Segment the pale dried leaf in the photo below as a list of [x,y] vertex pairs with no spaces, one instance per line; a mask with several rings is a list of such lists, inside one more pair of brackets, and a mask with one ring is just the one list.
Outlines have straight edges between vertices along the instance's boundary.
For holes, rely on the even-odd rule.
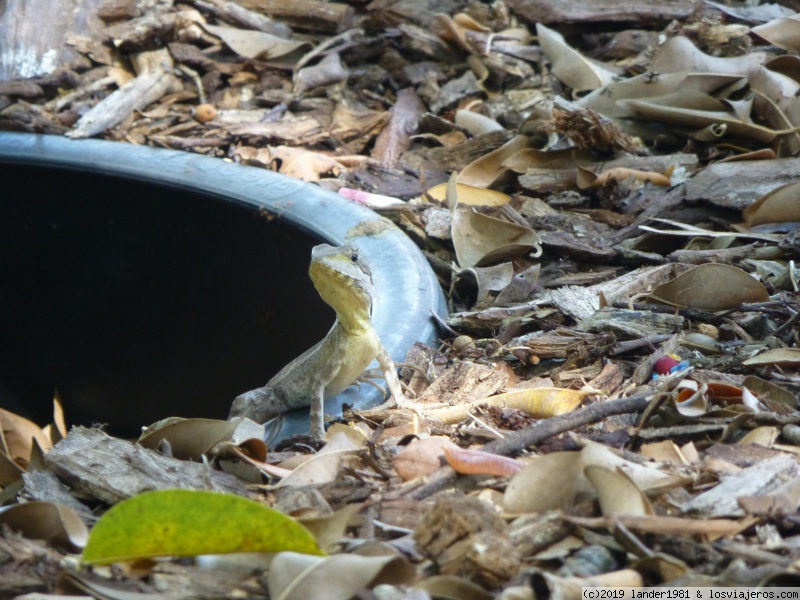
[[569,46],[561,34],[537,22],[536,27],[538,39],[543,52],[550,62],[553,74],[561,81],[571,88],[574,93],[596,89],[613,81],[617,74],[609,67],[591,61]]
[[770,298],[763,285],[747,273],[733,266],[713,263],[701,265],[692,268],[675,278],[654,288],[650,295],[651,300],[675,306],[705,310],[724,310],[734,308],[744,303],[764,302]]
[[285,56],[301,48],[311,46],[306,42],[289,40],[260,31],[240,29],[230,27],[211,25],[203,23],[203,27],[212,34],[218,37],[232,50],[241,56],[252,59],[268,59]]

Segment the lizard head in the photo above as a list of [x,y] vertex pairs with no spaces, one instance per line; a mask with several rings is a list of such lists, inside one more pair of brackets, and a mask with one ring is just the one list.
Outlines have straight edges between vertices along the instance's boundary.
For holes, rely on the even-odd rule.
[[335,247],[324,243],[313,248],[309,274],[318,292],[325,302],[334,308],[340,321],[347,327],[363,327],[369,324],[375,295],[369,268],[364,262],[360,250],[351,244]]

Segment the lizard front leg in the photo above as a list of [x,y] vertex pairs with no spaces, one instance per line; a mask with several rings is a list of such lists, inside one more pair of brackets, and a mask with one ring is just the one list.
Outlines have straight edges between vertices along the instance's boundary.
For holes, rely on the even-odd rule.
[[391,401],[395,407],[399,407],[403,406],[405,402],[405,398],[403,394],[400,382],[398,377],[396,368],[391,358],[382,345],[376,357],[376,358],[383,372],[384,378],[391,397]]
[[336,378],[342,366],[342,362],[337,360],[330,360],[319,374],[314,385],[312,386],[310,402],[310,435],[316,440],[321,440],[325,437],[324,414],[325,387]]

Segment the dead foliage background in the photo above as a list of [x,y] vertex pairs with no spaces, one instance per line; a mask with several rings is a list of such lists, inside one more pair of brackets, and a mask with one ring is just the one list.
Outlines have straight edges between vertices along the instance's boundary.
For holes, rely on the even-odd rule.
[[[800,21],[796,3],[691,2],[382,0],[345,2],[249,0],[120,0],[48,3],[46,24],[41,1],[6,0],[0,28],[0,128],[78,137],[92,137],[198,152],[311,181],[375,208],[406,231],[427,255],[451,301],[441,348],[414,347],[407,357],[420,371],[402,370],[416,409],[346,415],[317,455],[299,442],[270,450],[224,423],[181,421],[153,426],[138,444],[111,438],[98,429],[66,428],[62,414],[44,430],[8,412],[0,412],[3,428],[0,481],[4,501],[21,500],[0,513],[0,598],[51,591],[120,599],[126,591],[211,597],[440,598],[579,598],[581,585],[678,586],[798,585],[800,480],[797,269],[800,211]],[[269,560],[131,562],[76,570],[88,529],[107,508],[150,489],[214,489],[247,496],[306,522],[328,558],[281,552]],[[206,532],[212,541],[228,526],[220,515]],[[55,59],[43,39],[64,48]]]

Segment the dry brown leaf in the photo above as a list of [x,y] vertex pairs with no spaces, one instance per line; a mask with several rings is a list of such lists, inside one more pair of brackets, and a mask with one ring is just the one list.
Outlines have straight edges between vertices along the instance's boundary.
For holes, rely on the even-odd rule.
[[589,498],[589,490],[579,488],[576,483],[583,475],[579,452],[556,452],[535,458],[508,482],[504,496],[503,505],[505,511],[512,514],[531,513],[539,513],[567,506]]
[[79,516],[72,508],[53,502],[32,501],[0,508],[0,524],[6,525],[28,538],[48,541],[70,551],[80,551],[85,545],[88,538],[88,530]]
[[308,151],[304,149],[287,146],[278,146],[271,149],[270,157],[271,161],[281,161],[278,172],[304,181],[313,182],[319,181],[323,174],[332,173],[337,176],[341,173],[348,171],[348,167],[344,164],[345,160],[352,160],[361,163],[368,161],[368,157],[333,157],[317,152]]
[[800,366],[800,349],[796,348],[779,348],[766,351],[758,355],[743,361],[742,364],[746,366],[784,366],[795,367]]
[[311,598],[350,598],[360,590],[381,584],[410,585],[416,579],[416,569],[401,556],[384,556],[368,557],[351,554],[338,554],[328,557],[322,557],[290,552],[281,552],[276,555],[270,564],[270,568],[267,580],[270,597],[276,600],[307,600]]
[[520,410],[535,418],[548,418],[569,412],[577,407],[585,397],[585,393],[575,390],[560,388],[546,388],[542,387],[513,391],[489,397],[476,402],[427,411],[428,415],[449,424],[459,423],[468,417],[472,409],[478,406],[487,406],[499,408],[512,408]]
[[626,473],[619,468],[612,469],[599,465],[589,465],[584,468],[584,474],[593,486],[597,495],[603,516],[609,516],[617,514],[636,515],[651,515],[655,514],[652,504]]
[[761,197],[743,211],[744,226],[748,228],[767,223],[782,223],[796,221],[800,221],[800,183],[791,183],[778,187]]
[[782,131],[743,121],[725,106],[709,96],[704,96],[698,93],[682,93],[678,92],[667,96],[642,100],[625,100],[620,102],[630,109],[633,118],[649,120],[680,126],[686,130],[688,135],[707,141],[713,141],[726,135],[735,135],[755,140],[761,143],[772,142]]
[[448,598],[470,600],[492,600],[495,596],[477,584],[461,577],[450,575],[435,575],[423,579],[415,584],[413,589],[426,591],[431,598]]
[[310,43],[284,39],[261,31],[242,29],[211,25],[203,23],[203,27],[210,33],[218,37],[232,50],[241,56],[251,59],[260,59],[265,60],[285,56],[303,47],[310,47]]
[[479,213],[473,209],[456,206],[452,213],[451,234],[459,266],[466,268],[486,265],[516,258],[530,253],[534,258],[542,253],[539,235],[528,227]]
[[462,284],[467,287],[468,293],[476,290],[475,297],[475,306],[484,306],[491,303],[491,294],[496,294],[506,289],[514,277],[512,262],[507,262],[488,267],[475,267],[459,271],[456,276],[455,286],[460,292]]
[[743,303],[763,302],[768,300],[769,296],[764,286],[746,272],[730,265],[712,263],[700,265],[692,268],[675,278],[654,288],[649,297],[651,300],[674,306],[714,311],[735,308]]
[[338,53],[333,53],[324,57],[318,64],[300,69],[295,75],[293,90],[294,94],[300,95],[312,90],[323,87],[340,84],[346,82],[349,75],[348,71],[342,63]]
[[168,443],[172,453],[175,458],[187,460],[198,460],[218,443],[229,440],[241,419],[229,421],[196,418],[188,419],[177,417],[170,417],[148,427],[136,442],[143,447],[153,449],[159,448],[163,442]]
[[632,117],[631,111],[620,101],[662,97],[677,92],[696,92],[706,95],[712,95],[717,91],[740,82],[745,83],[740,75],[729,75],[713,73],[688,73],[682,72],[650,72],[628,79],[611,83],[575,101],[576,106],[592,109],[609,118],[622,119]]
[[285,478],[293,471],[266,462],[267,450],[266,444],[260,439],[253,438],[245,440],[238,444],[227,442],[221,443],[214,447],[213,452],[214,460],[221,470],[233,474],[242,479],[251,483],[262,483],[262,474],[270,478]]
[[752,28],[751,31],[765,40],[774,45],[785,50],[790,50],[796,52],[800,51],[800,13],[786,17],[778,18]]
[[681,36],[671,38],[657,49],[650,65],[650,71],[658,73],[670,73],[674,71],[735,75],[748,77],[753,76],[769,56],[764,52],[752,52],[743,56],[727,57],[716,57],[706,54],[697,48],[688,38]]
[[532,141],[527,136],[517,135],[499,148],[475,160],[464,168],[458,175],[457,182],[479,188],[487,188],[498,182],[509,170],[504,164],[505,160],[523,149],[528,148],[532,145]]
[[601,65],[586,58],[567,44],[563,36],[559,33],[537,22],[536,29],[539,43],[545,55],[551,64],[551,70],[556,77],[572,89],[574,93],[596,89],[611,82],[617,75],[614,69],[605,65]]
[[579,526],[583,526],[592,528],[601,527],[613,528],[615,523],[620,523],[630,530],[643,533],[657,533],[675,536],[690,536],[695,535],[718,536],[735,534],[752,525],[754,521],[750,519],[694,519],[678,517],[655,515],[617,515],[609,517],[589,518],[565,515],[564,519]]
[[545,168],[560,169],[570,169],[581,164],[587,164],[593,162],[592,154],[584,150],[574,148],[546,151],[533,148],[525,148],[514,153],[503,161],[502,166],[506,167],[517,173],[524,173],[529,169]]
[[0,408],[0,427],[2,431],[2,437],[6,445],[5,452],[9,457],[22,466],[27,465],[31,455],[34,439],[44,451],[53,448],[50,440],[38,425],[26,419],[4,409]]
[[406,481],[429,474],[443,466],[444,448],[459,448],[448,439],[440,436],[414,440],[394,457],[392,463],[395,470],[402,479]]
[[746,433],[742,438],[737,441],[737,445],[757,444],[766,448],[771,448],[776,440],[780,432],[779,432],[778,428],[769,426],[760,426]]
[[[500,206],[510,201],[511,197],[507,194],[493,190],[484,188],[480,188],[469,185],[457,183],[458,201],[459,204],[471,206]],[[427,190],[426,194],[435,200],[442,202],[446,201],[448,184],[444,183],[435,186]]]
[[13,484],[21,480],[22,475],[25,471],[18,463],[13,460],[4,452],[0,450],[0,487],[5,487]]
[[467,110],[457,110],[455,116],[455,124],[461,127],[474,136],[489,133],[495,131],[501,131],[506,129],[496,121],[479,113]]
[[598,465],[611,470],[621,469],[634,483],[637,488],[650,495],[658,494],[689,482],[688,478],[665,472],[653,466],[645,466],[623,459],[602,444],[590,443],[579,452],[557,452],[535,458],[510,480],[506,488],[503,501],[505,511],[514,514],[539,512],[577,504],[594,497],[596,491],[584,474],[585,466]]
[[297,521],[310,531],[317,542],[318,546],[324,550],[331,549],[344,538],[351,519],[357,512],[360,507],[356,504],[347,504],[338,510],[328,515],[316,516],[296,516]]
[[578,189],[598,188],[607,184],[610,180],[623,181],[628,178],[632,178],[642,183],[652,183],[655,185],[667,187],[671,185],[670,178],[664,174],[619,167],[610,169],[597,174],[590,170],[579,166],[578,170],[577,185]]
[[346,449],[317,454],[296,468],[278,483],[277,487],[319,485],[330,482],[336,479],[343,458],[358,453],[360,450]]
[[647,444],[643,444],[640,449],[640,454],[645,457],[660,462],[664,462],[680,466],[684,466],[690,464],[690,462],[679,447],[671,440],[663,440],[659,442]]

